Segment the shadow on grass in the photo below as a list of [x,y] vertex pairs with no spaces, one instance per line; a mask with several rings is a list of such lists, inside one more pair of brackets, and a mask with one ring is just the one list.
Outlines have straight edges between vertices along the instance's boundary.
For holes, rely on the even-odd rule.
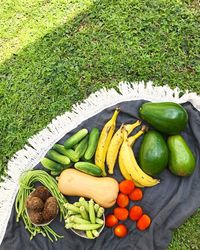
[[1,122],[1,153],[3,157],[2,169],[14,152],[21,148],[28,138],[49,123],[51,119],[69,109],[72,104],[85,98],[92,92],[102,87],[113,87],[122,80],[130,81],[141,80],[147,81],[152,80],[159,84],[168,84],[173,87],[177,85],[183,89],[189,88],[199,92],[198,83],[198,53],[200,42],[198,38],[199,24],[196,17],[189,12],[180,3],[157,1],[129,1],[109,1],[97,2],[89,9],[61,27],[57,28],[39,40],[25,48],[1,66],[1,84],[0,88],[1,106],[0,116]]

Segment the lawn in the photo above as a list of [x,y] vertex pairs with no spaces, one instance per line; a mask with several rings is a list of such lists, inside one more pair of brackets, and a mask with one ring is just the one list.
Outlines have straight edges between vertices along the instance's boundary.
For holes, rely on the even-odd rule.
[[[23,147],[29,137],[41,130],[55,117],[70,109],[73,104],[84,99],[91,93],[103,87],[115,87],[122,80],[130,81],[151,80],[157,85],[169,84],[172,88],[177,86],[183,90],[187,89],[200,93],[200,18],[198,1],[158,0],[128,0],[111,1],[107,0],[100,1],[90,0],[51,0],[2,0],[0,11],[0,49],[0,133],[0,173],[4,173],[7,162],[14,153]],[[200,210],[174,233],[173,239],[169,247],[169,250],[200,249],[199,237],[200,239]]]

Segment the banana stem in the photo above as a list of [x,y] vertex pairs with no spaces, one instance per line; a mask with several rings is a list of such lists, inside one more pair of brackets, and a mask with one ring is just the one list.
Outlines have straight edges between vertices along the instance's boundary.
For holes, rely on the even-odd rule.
[[110,121],[111,121],[111,123],[115,122],[120,111],[120,109],[118,108],[116,108],[112,117]]
[[143,125],[140,131],[139,131],[134,135],[128,138],[128,142],[130,146],[132,146],[138,138],[148,130],[148,127],[144,125]]
[[142,121],[138,120],[136,122],[132,124],[128,124],[124,125],[124,126],[128,133],[128,135],[137,127],[142,123],[140,122]]

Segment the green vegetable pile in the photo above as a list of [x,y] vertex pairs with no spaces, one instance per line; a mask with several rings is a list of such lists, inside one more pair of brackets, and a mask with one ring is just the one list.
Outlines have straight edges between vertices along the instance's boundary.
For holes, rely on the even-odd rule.
[[43,167],[50,171],[50,175],[56,176],[60,174],[64,169],[71,167],[75,162],[74,167],[78,170],[94,176],[101,176],[102,172],[101,168],[92,163],[93,159],[99,139],[99,131],[97,128],[93,128],[90,132],[85,128],[84,128],[79,130],[79,131],[75,133],[64,142],[64,145],[59,144],[55,144],[52,149],[48,151],[47,156],[40,161]]
[[64,226],[68,229],[70,228],[76,230],[80,230],[85,231],[85,236],[90,239],[93,239],[99,236],[99,232],[98,229],[100,230],[104,225],[104,221],[103,217],[104,209],[97,204],[95,204],[93,200],[86,201],[83,197],[80,197],[79,202],[75,202],[74,204],[65,203],[67,204],[63,205],[67,208],[67,216],[66,214],[65,219],[66,225]]
[[20,181],[20,185],[18,193],[16,199],[15,203],[15,207],[17,215],[17,222],[19,221],[20,217],[24,220],[25,227],[29,232],[31,235],[30,239],[31,239],[39,233],[46,237],[47,236],[52,242],[53,240],[52,235],[56,241],[58,238],[62,238],[62,236],[58,235],[52,228],[46,225],[44,226],[37,226],[33,225],[28,216],[26,212],[25,204],[26,200],[31,192],[33,191],[34,187],[34,183],[39,182],[43,184],[50,192],[56,199],[60,210],[60,219],[61,221],[65,214],[66,213],[63,204],[66,204],[67,201],[64,196],[60,193],[58,189],[56,180],[47,173],[45,171],[39,170],[35,170],[26,172],[21,176]]

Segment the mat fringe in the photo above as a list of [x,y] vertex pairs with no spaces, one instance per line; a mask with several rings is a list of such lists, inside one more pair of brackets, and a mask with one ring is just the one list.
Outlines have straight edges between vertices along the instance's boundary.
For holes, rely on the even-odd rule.
[[187,91],[181,95],[183,93],[178,88],[172,89],[168,85],[160,86],[154,86],[150,80],[148,83],[140,82],[131,83],[123,82],[119,83],[117,92],[114,88],[110,89],[103,88],[96,92],[91,94],[88,98],[81,103],[73,105],[71,112],[67,112],[62,115],[58,116],[44,129],[37,134],[31,137],[26,145],[14,155],[8,163],[7,176],[3,178],[3,182],[0,185],[0,245],[4,237],[6,229],[13,205],[18,189],[18,181],[21,174],[25,171],[33,169],[35,165],[37,165],[51,147],[68,132],[75,128],[86,119],[98,113],[104,109],[121,102],[126,101],[142,99],[157,102],[170,101],[179,103],[183,103],[188,101],[191,102],[196,109],[200,110],[200,97],[195,93],[190,93]]

